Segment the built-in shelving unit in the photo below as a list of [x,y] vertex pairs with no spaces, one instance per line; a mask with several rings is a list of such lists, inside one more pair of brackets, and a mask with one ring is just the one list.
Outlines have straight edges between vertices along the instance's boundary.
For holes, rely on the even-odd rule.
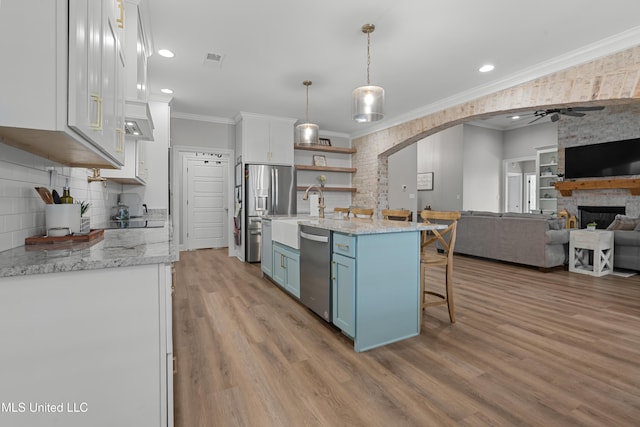
[[536,211],[548,214],[553,214],[557,212],[557,193],[555,185],[558,179],[558,157],[557,147],[551,147],[537,150],[536,168],[538,177],[538,205]]

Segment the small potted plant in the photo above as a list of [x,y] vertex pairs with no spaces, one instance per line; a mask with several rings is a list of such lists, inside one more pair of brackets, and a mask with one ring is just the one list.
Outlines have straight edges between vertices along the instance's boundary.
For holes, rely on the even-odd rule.
[[325,175],[321,175],[317,177],[317,178],[320,183],[321,187],[324,187],[326,182],[326,177]]
[[597,222],[591,222],[587,224],[587,230],[591,231],[596,230]]
[[557,175],[557,181],[559,182],[563,181],[564,177],[564,173],[560,172],[558,172]]

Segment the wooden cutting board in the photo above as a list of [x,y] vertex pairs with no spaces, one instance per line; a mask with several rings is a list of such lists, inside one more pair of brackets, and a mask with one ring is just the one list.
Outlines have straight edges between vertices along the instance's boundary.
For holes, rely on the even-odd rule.
[[25,245],[50,244],[54,243],[67,242],[87,242],[95,240],[103,237],[104,233],[104,229],[95,229],[84,235],[72,235],[56,237],[39,236],[35,236],[29,237],[25,239]]

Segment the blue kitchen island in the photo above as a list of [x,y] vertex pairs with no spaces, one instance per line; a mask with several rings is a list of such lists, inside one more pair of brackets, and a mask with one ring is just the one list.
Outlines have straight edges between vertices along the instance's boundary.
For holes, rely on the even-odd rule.
[[[354,340],[354,348],[357,353],[420,335],[420,235],[422,231],[445,228],[445,225],[439,225],[372,219],[340,219],[300,217],[297,223],[331,231],[331,322]],[[272,222],[278,221],[279,217],[271,217]],[[286,221],[293,220],[289,216]]]

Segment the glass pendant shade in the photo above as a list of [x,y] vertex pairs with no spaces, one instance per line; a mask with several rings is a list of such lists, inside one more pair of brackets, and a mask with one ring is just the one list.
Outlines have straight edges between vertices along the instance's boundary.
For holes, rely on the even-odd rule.
[[384,118],[384,90],[382,87],[370,85],[370,65],[371,61],[370,50],[370,35],[375,29],[375,25],[371,24],[364,24],[361,29],[363,33],[367,34],[367,85],[355,89],[352,93],[352,119],[359,123],[366,123],[380,120]]
[[306,89],[306,112],[305,116],[306,122],[296,126],[294,134],[294,143],[306,145],[315,144],[319,144],[319,129],[318,125],[309,122],[309,86],[313,84],[310,80],[306,80],[302,82]]
[[384,90],[382,87],[369,85],[356,88],[352,93],[353,100],[352,109],[352,117],[354,121],[361,123],[371,122],[380,120],[384,118]]
[[296,126],[295,130],[294,139],[295,143],[298,144],[308,145],[313,144],[319,144],[319,126],[315,124],[309,123],[304,123]]

